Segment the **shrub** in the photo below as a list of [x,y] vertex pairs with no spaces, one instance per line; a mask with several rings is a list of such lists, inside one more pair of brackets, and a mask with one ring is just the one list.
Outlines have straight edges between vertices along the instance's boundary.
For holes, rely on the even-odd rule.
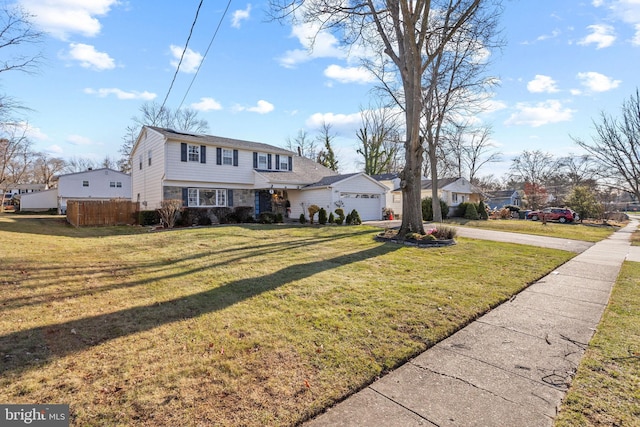
[[347,215],[345,219],[345,224],[347,225],[351,225],[352,219],[351,213],[347,214]]
[[339,208],[335,210],[335,212],[338,217],[335,221],[337,225],[341,225],[343,224],[345,220],[345,216],[344,211],[342,208]]
[[361,220],[358,212],[354,209],[347,216],[346,224],[349,225],[361,225],[362,221]]
[[[432,198],[428,197],[421,200],[422,213],[422,217],[424,221],[433,221]],[[444,201],[440,199],[440,204],[442,216],[443,220],[447,218],[449,209],[448,205]]]
[[154,210],[152,211],[140,211],[138,215],[138,224],[144,226],[155,225],[160,223],[160,217],[158,211]]
[[488,220],[488,209],[484,202],[482,201],[480,201],[478,205],[478,213],[479,219],[486,220]]
[[473,203],[467,203],[466,206],[464,216],[465,219],[474,220],[478,220],[479,218],[478,212],[475,204]]
[[320,208],[320,209],[318,212],[318,223],[322,225],[323,225],[327,223],[327,213],[325,209],[324,208]]
[[182,200],[176,199],[170,199],[168,200],[164,200],[161,202],[161,206],[158,210],[159,217],[166,228],[174,228],[177,219],[179,214],[182,207]]
[[311,205],[307,208],[309,213],[309,220],[310,224],[313,224],[314,222],[314,218],[315,214],[319,211],[320,208],[316,205],[314,204],[312,205]]
[[260,213],[258,218],[258,222],[262,224],[272,224],[276,222],[276,216],[274,213],[270,212],[264,212]]
[[284,218],[282,213],[277,213],[275,219],[276,223],[282,223],[284,222]]
[[299,218],[299,222],[302,224],[305,224],[306,222],[306,218],[303,213],[301,213]]
[[333,212],[331,212],[330,214],[329,212],[328,223],[330,224],[334,224],[335,222],[335,218]]
[[457,230],[455,228],[446,226],[440,226],[432,233],[431,233],[436,239],[441,240],[445,240],[454,239],[457,234]]

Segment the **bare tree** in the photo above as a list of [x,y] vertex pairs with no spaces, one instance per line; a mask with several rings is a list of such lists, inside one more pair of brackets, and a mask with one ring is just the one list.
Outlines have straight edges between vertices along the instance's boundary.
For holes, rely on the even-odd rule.
[[196,110],[190,109],[179,109],[173,112],[170,108],[161,105],[155,102],[151,103],[147,102],[141,105],[140,110],[141,115],[132,117],[133,124],[127,126],[120,150],[121,157],[117,162],[120,171],[127,173],[131,171],[131,163],[130,155],[136,140],[143,126],[154,126],[184,132],[191,132],[199,134],[208,132],[209,126],[206,120],[198,118],[198,114]]
[[19,6],[5,3],[0,8],[0,49],[2,49],[2,59],[0,61],[0,72],[16,70],[26,72],[32,72],[36,70],[42,59],[42,54],[38,51],[29,53],[29,48],[42,41],[44,35],[42,32],[35,30],[32,24],[32,16]]
[[586,150],[601,167],[603,174],[610,184],[633,194],[640,201],[640,92],[637,88],[635,94],[622,103],[622,117],[615,119],[602,111],[599,123],[593,122],[596,132],[590,143],[578,138],[572,138],[579,146]]
[[558,159],[558,171],[561,175],[563,179],[569,183],[571,187],[580,186],[586,186],[594,190],[602,173],[601,169],[596,161],[590,156],[585,154],[583,155],[568,154],[570,155]]
[[285,149],[295,152],[301,157],[305,157],[309,159],[317,159],[317,149],[316,144],[314,139],[309,137],[307,133],[304,129],[300,129],[296,137],[292,139],[288,137],[286,141]]
[[[461,28],[469,23],[472,18],[486,3],[500,4],[500,0],[403,0],[393,1],[369,0],[354,3],[331,0],[270,0],[275,16],[315,24],[319,30],[330,30],[340,33],[345,43],[352,44],[358,39],[372,46],[384,45],[382,50],[395,66],[395,73],[402,86],[402,106],[405,117],[405,164],[400,176],[403,195],[403,214],[400,235],[410,232],[424,233],[421,208],[421,185],[423,154],[423,139],[420,135],[420,124],[423,111],[424,99],[422,92],[422,78],[427,68]],[[425,46],[433,41],[428,52]]]
[[33,153],[31,149],[31,142],[28,138],[27,133],[28,126],[15,124],[3,124],[0,127],[0,191],[2,191],[2,200],[3,206],[5,194],[10,190],[13,185],[23,183],[33,159]]
[[98,163],[93,160],[86,158],[74,156],[67,160],[65,171],[66,173],[70,173],[83,172],[91,169],[95,169],[98,167]]
[[36,153],[34,157],[34,161],[32,165],[32,170],[30,180],[31,182],[44,184],[49,188],[54,184],[54,178],[65,170],[67,166],[65,160],[61,158],[51,157],[45,153]]
[[511,179],[524,183],[525,187],[525,194],[531,208],[537,208],[544,204],[547,193],[545,186],[546,182],[554,173],[557,167],[557,164],[552,155],[539,150],[531,151],[525,150],[520,155],[513,159],[510,168]]
[[335,153],[331,144],[336,135],[331,133],[331,124],[323,122],[321,128],[320,133],[317,138],[318,140],[324,147],[318,154],[317,161],[324,166],[338,173],[338,161],[335,155]]
[[370,175],[375,175],[384,173],[393,172],[400,148],[399,124],[397,118],[397,114],[388,108],[382,106],[378,106],[365,110],[361,110],[362,123],[361,127],[357,132],[357,137],[359,141],[357,153],[361,155],[364,166],[364,172]]

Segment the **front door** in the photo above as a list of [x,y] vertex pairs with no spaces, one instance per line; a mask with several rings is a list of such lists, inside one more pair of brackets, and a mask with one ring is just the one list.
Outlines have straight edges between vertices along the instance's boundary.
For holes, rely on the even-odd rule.
[[266,212],[272,212],[272,195],[266,190],[257,190],[255,197],[255,209],[256,217],[260,215],[261,213]]

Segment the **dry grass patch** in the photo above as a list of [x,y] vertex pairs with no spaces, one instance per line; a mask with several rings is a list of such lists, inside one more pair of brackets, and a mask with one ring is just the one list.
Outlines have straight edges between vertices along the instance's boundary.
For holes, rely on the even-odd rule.
[[559,427],[572,426],[639,426],[640,416],[640,263],[626,262],[623,267],[602,320],[579,366],[577,374],[565,399],[555,425]]
[[74,229],[54,220],[0,217],[0,239],[7,244],[0,247],[3,276],[0,280],[0,358],[2,366],[0,401],[15,403],[70,403],[73,425],[295,425],[374,380],[487,311],[573,256],[566,252],[501,243],[459,239],[455,247],[420,249],[376,242],[372,237],[381,230],[369,227],[228,226],[145,233],[133,227],[90,229]]

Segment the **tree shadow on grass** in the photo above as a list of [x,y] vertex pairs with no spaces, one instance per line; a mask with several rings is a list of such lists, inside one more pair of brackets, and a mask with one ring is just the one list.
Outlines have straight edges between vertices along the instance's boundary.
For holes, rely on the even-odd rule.
[[295,281],[305,279],[318,273],[386,254],[398,250],[400,246],[385,244],[357,252],[319,261],[291,265],[261,277],[238,280],[213,289],[160,303],[129,308],[109,313],[15,332],[0,336],[0,361],[3,374],[17,373],[37,367],[56,358],[80,352],[113,339],[150,330],[162,325],[195,317],[224,309],[235,304]]

